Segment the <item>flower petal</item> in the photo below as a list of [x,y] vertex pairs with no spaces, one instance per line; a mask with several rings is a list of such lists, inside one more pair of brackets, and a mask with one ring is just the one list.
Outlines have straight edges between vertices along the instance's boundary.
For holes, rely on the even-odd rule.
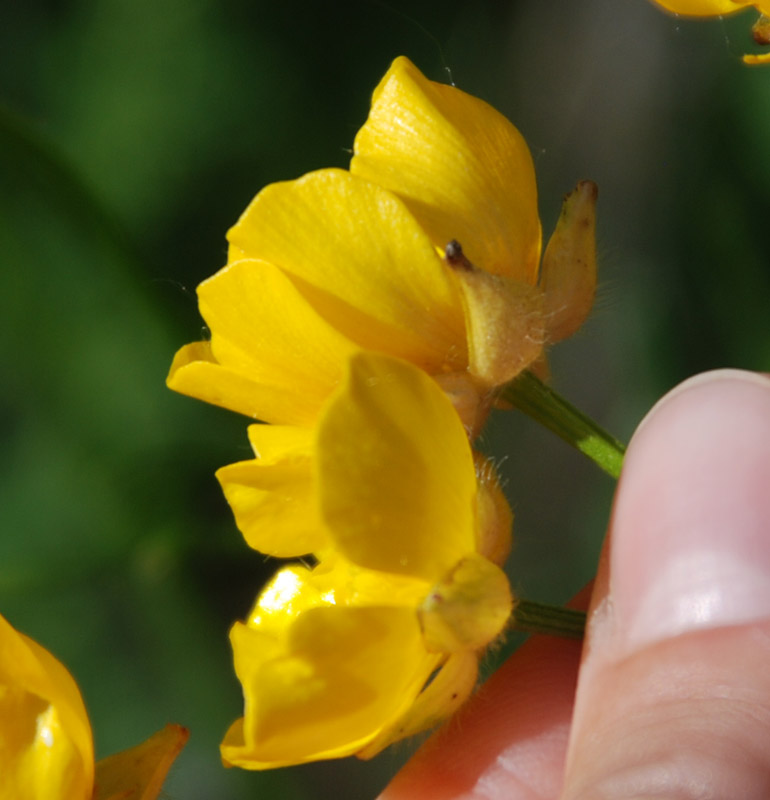
[[288,460],[303,459],[312,455],[313,439],[312,432],[304,427],[257,424],[248,426],[247,432],[250,443],[255,454],[261,463],[277,463]]
[[[170,387],[270,422],[306,423],[313,418],[319,406],[341,377],[343,364],[356,347],[318,316],[285,274],[272,264],[255,260],[241,260],[228,265],[198,287],[200,311],[212,332],[211,349],[183,350],[178,354],[169,377]],[[211,362],[222,367],[217,371],[211,369]],[[198,369],[191,374],[190,360]],[[188,367],[185,375],[180,372],[181,367]]]
[[297,425],[311,425],[316,417],[322,397],[299,393],[295,387],[269,385],[254,379],[244,371],[219,364],[212,353],[210,342],[202,341],[183,346],[175,355],[166,382],[169,388],[182,394],[247,415],[252,418],[268,421],[274,420]]
[[355,140],[351,171],[400,195],[428,233],[436,247],[443,248],[451,239],[459,240],[469,259],[479,268],[532,283],[536,281],[540,249],[540,235],[534,167],[525,141],[513,125],[490,105],[451,86],[427,80],[406,57],[397,58],[374,92],[370,114]]
[[472,692],[478,676],[478,658],[474,651],[466,651],[451,655],[405,713],[391,726],[385,729],[363,749],[355,754],[360,758],[366,759],[372,758],[392,743],[430,729],[449,717],[462,705]]
[[225,763],[253,770],[349,755],[357,751],[408,708],[437,662],[424,651],[413,610],[394,608],[344,608],[330,606],[311,609],[288,621],[282,651],[258,628],[237,624],[231,632],[237,674],[244,687],[245,719],[231,728],[220,749]]
[[331,402],[319,423],[316,462],[321,515],[337,548],[351,561],[367,568],[420,577],[433,582],[464,555],[474,550],[476,481],[471,450],[464,429],[450,401],[426,374],[408,363],[373,353],[362,353],[352,357],[346,382]]
[[2,766],[3,797],[23,800],[44,797],[64,797],[76,800],[90,800],[93,783],[93,746],[90,726],[78,687],[66,668],[47,651],[31,639],[16,630],[0,615],[0,762]]
[[189,731],[182,726],[169,724],[141,744],[108,757],[99,761],[96,766],[96,788],[93,800],[155,800],[161,791],[169,770],[189,738]]
[[318,518],[313,501],[310,460],[303,464],[296,463],[263,465],[258,461],[239,462],[220,469],[216,474],[235,517],[237,525],[250,547],[268,555],[285,558],[305,555],[321,549],[327,544],[327,537]]
[[714,16],[734,13],[751,4],[740,0],[652,0],[658,5],[665,9],[674,13],[690,16]]
[[275,557],[295,557],[317,551],[328,545],[328,538],[317,512],[312,480],[311,433],[308,429],[279,426],[255,425],[249,427],[249,437],[255,450],[262,457],[229,465],[218,470],[216,474],[235,517],[236,523],[250,547]]
[[311,173],[297,180],[270,185],[261,191],[228,235],[231,244],[253,257],[268,260],[294,276],[295,286],[324,318],[351,340],[365,348],[384,351],[410,360],[431,372],[438,372],[464,365],[465,332],[461,302],[452,277],[417,222],[396,197],[380,188],[340,170],[330,169]]

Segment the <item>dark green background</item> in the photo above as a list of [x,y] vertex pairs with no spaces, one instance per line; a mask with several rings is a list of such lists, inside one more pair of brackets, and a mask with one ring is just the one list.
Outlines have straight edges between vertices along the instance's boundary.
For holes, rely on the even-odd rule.
[[[495,104],[521,129],[531,146],[539,178],[541,215],[549,234],[563,195],[581,177],[600,185],[601,284],[595,314],[578,336],[553,351],[554,386],[625,439],[658,396],[694,372],[727,365],[770,370],[770,67],[750,69],[740,63],[752,15],[700,23],[675,20],[643,0],[574,0],[570,2],[275,2],[236,0],[29,0],[0,6],[0,266],[2,479],[0,483],[0,613],[62,658],[83,688],[100,756],[134,744],[170,720],[189,725],[193,734],[167,785],[168,796],[183,799],[275,797],[365,799],[375,795],[411,749],[402,744],[370,763],[347,761],[258,774],[220,768],[217,745],[226,727],[240,712],[240,691],[231,669],[227,627],[246,611],[273,563],[248,550],[236,530],[213,476],[214,468],[247,456],[243,418],[168,392],[163,381],[175,348],[202,335],[193,288],[225,262],[225,232],[262,185],[324,166],[345,166],[355,132],[366,117],[369,95],[394,56],[406,53],[433,79],[447,79]],[[590,577],[609,511],[612,481],[548,433],[510,412],[492,420],[483,445],[497,457],[517,519],[511,573],[516,590],[533,599],[563,602]]]

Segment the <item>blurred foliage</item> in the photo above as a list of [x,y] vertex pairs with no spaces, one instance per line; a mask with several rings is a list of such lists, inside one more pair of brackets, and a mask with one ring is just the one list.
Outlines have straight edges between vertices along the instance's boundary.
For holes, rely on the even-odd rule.
[[[345,166],[355,132],[366,116],[370,92],[394,56],[406,53],[432,78],[447,80],[494,103],[520,127],[536,156],[545,232],[557,217],[561,195],[586,176],[600,183],[602,292],[587,330],[554,351],[552,365],[556,388],[624,438],[658,396],[692,373],[721,366],[770,370],[770,264],[766,228],[770,213],[770,69],[746,69],[738,60],[748,40],[746,16],[707,23],[678,22],[642,0],[584,0],[568,4],[447,0],[270,3],[263,0],[31,0],[0,6],[0,311],[2,317],[0,415],[3,446],[0,488],[0,612],[59,656],[76,676],[90,710],[100,756],[134,744],[170,720],[190,726],[193,735],[168,784],[168,795],[189,800],[226,797],[361,798],[373,796],[411,750],[406,744],[368,764],[351,760],[262,774],[222,770],[217,742],[241,707],[226,636],[230,623],[246,612],[260,584],[275,567],[242,543],[213,477],[214,469],[247,453],[243,419],[167,392],[162,381],[176,347],[201,335],[193,288],[224,262],[224,234],[260,187],[323,166]],[[612,483],[579,456],[517,414],[494,417],[482,444],[498,458],[517,517],[513,585],[531,598],[562,603],[590,577],[608,516]]]

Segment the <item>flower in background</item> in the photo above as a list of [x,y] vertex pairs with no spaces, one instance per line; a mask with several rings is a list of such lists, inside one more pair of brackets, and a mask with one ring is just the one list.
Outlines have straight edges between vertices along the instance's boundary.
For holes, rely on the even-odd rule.
[[0,799],[10,800],[156,800],[168,770],[187,740],[187,730],[177,725],[169,725],[139,746],[99,761],[95,766],[91,729],[79,689],[66,668],[47,651],[31,639],[16,630],[0,615]]
[[[653,0],[656,4],[669,11],[679,14],[696,17],[721,16],[735,13],[748,8],[753,8],[760,12],[760,16],[752,29],[754,40],[760,45],[770,45],[770,0]],[[744,62],[751,65],[770,63],[770,53],[764,54],[748,54],[743,56]]]
[[592,302],[595,284],[594,220],[595,186],[582,183],[562,217],[558,247],[549,247],[540,266],[541,237],[533,162],[523,138],[511,123],[486,103],[450,86],[427,80],[406,57],[397,58],[374,92],[369,118],[356,137],[350,171],[327,169],[263,188],[229,233],[228,265],[198,288],[200,310],[211,332],[211,340],[187,345],[177,353],[167,381],[171,388],[267,422],[309,427],[341,378],[348,358],[358,350],[373,350],[408,360],[436,378],[454,399],[467,427],[475,432],[482,421],[491,390],[541,358],[546,345],[571,333],[582,323]]
[[[476,681],[478,653],[501,633],[513,607],[507,578],[498,566],[509,552],[511,513],[487,466],[482,481],[464,429],[449,399],[424,372],[403,361],[371,352],[353,355],[342,384],[322,411],[311,441],[299,444],[310,460],[305,499],[296,505],[307,520],[293,544],[300,552],[311,543],[305,532],[314,525],[317,567],[293,566],[280,570],[260,595],[247,621],[234,626],[231,633],[236,671],[244,691],[244,716],[229,729],[221,748],[225,764],[257,769],[354,754],[367,758],[397,739],[419,732],[450,715],[470,693]],[[237,519],[245,512],[248,476],[263,469],[258,460],[237,465],[244,495],[233,503]],[[220,476],[226,486],[233,473]]]

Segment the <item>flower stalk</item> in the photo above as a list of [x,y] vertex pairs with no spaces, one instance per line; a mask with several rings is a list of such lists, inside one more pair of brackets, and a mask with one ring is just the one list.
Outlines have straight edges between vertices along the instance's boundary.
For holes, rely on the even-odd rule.
[[575,639],[583,639],[586,621],[586,612],[527,600],[518,599],[509,621],[509,630],[533,634],[541,634],[558,636]]
[[603,429],[595,422],[576,408],[527,369],[502,388],[500,397],[547,428],[591,459],[603,470],[614,478],[619,478],[626,446]]

